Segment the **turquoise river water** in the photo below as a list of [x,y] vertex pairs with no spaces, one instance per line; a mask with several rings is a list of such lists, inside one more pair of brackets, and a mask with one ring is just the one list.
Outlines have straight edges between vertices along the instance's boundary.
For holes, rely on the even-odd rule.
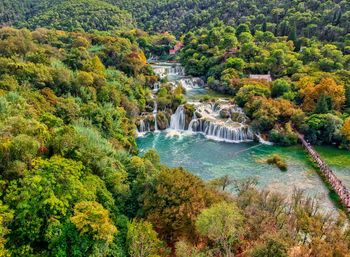
[[[323,206],[327,208],[333,208],[328,196],[328,191],[324,184],[310,164],[301,146],[283,147],[267,145],[261,145],[249,150],[241,152],[237,154],[232,154],[251,147],[258,144],[253,142],[243,143],[228,143],[209,140],[199,134],[188,134],[172,136],[166,132],[147,133],[147,134],[137,138],[137,144],[142,154],[151,149],[156,149],[161,159],[162,163],[171,167],[182,166],[205,181],[220,177],[227,174],[233,178],[242,178],[250,176],[256,176],[259,181],[259,187],[266,189],[279,191],[286,195],[290,195],[295,187],[305,190],[305,194],[322,197],[323,201]],[[315,148],[343,182],[350,188],[350,151],[335,149],[337,148],[321,146]],[[266,157],[276,153],[285,158],[288,165],[288,170],[283,172],[277,168],[266,163]]]

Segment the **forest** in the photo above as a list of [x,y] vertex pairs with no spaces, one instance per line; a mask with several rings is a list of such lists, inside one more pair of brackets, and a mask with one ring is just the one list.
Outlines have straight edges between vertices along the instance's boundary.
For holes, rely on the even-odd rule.
[[[257,130],[268,134],[271,141],[283,145],[295,144],[297,140],[291,125],[301,131],[311,143],[322,144],[328,144],[335,143],[342,147],[349,147],[349,137],[350,93],[350,56],[346,50],[350,42],[349,37],[341,46],[342,51],[335,45],[302,37],[298,38],[293,32],[287,37],[276,37],[269,31],[255,31],[254,37],[247,24],[241,24],[235,29],[230,26],[226,26],[219,22],[209,27],[185,34],[183,38],[185,46],[180,55],[181,60],[189,74],[205,77],[209,86],[214,90],[234,96],[236,103],[244,108],[245,113],[251,118],[251,126]],[[251,79],[249,74],[270,74],[274,81],[269,83],[263,79]]]
[[149,32],[155,33],[168,31],[179,37],[183,34],[205,26],[218,20],[234,27],[243,23],[248,24],[252,31],[259,30],[263,27],[277,36],[287,36],[295,28],[298,35],[310,38],[314,37],[323,41],[338,42],[344,41],[344,37],[349,33],[350,21],[350,4],[347,0],[337,1],[326,0],[290,1],[286,0],[264,1],[231,0],[227,1],[220,1],[206,0],[202,1],[194,0],[173,0],[169,1],[141,0],[92,0],[88,1],[44,0],[37,1],[33,0],[5,0],[0,3],[0,23],[8,25],[33,29],[40,27],[69,30],[67,31],[83,30],[87,32],[94,29],[102,31],[115,30],[120,30],[124,27],[137,27]]
[[[204,257],[208,256],[345,257],[350,255],[350,229],[347,225],[349,215],[340,208],[337,213],[323,211],[320,198],[308,196],[296,188],[291,196],[257,188],[259,181],[254,177],[239,179],[224,177],[206,182],[182,167],[171,168],[163,164],[154,149],[141,155],[135,140],[138,116],[144,111],[150,110],[155,103],[173,112],[180,104],[193,113],[193,105],[186,103],[182,86],[172,89],[166,86],[166,80],[157,77],[147,59],[151,56],[169,59],[168,53],[180,40],[184,46],[174,58],[184,66],[187,74],[202,78],[211,90],[229,97],[242,108],[249,118],[249,125],[266,139],[282,146],[298,144],[294,130],[299,129],[312,144],[323,144],[350,150],[350,7],[348,1],[293,1],[279,0],[273,1],[126,1],[110,0],[58,1],[15,1],[3,0],[0,6],[0,94],[0,256],[97,256],[144,257],[153,256]],[[270,74],[272,81],[249,78],[253,74]],[[155,95],[152,90],[158,81],[162,87]],[[206,94],[201,101],[210,101],[212,96]],[[229,190],[228,185],[234,189],[235,195]]]

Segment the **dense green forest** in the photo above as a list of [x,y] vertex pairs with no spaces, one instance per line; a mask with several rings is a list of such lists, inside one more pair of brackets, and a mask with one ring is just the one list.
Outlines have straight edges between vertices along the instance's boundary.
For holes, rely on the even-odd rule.
[[[298,143],[293,128],[299,129],[310,142],[317,144],[334,144],[341,148],[350,148],[350,7],[348,1],[183,1],[120,1],[116,0],[52,1],[4,1],[0,5],[0,100],[0,256],[129,256],[136,257],[159,256],[202,257],[211,256],[350,257],[350,232],[347,215],[340,210],[337,215],[323,211],[319,198],[304,195],[298,188],[289,198],[279,193],[257,189],[257,178],[237,180],[225,176],[206,183],[182,167],[172,168],[163,165],[154,149],[141,156],[135,141],[137,118],[144,111],[152,113],[154,103],[172,113],[182,103],[190,113],[195,109],[184,98],[182,87],[170,88],[164,79],[158,78],[145,58],[152,55],[167,59],[169,50],[180,40],[185,45],[174,58],[182,63],[189,75],[201,77],[213,91],[224,94],[244,109],[252,128],[270,140],[283,146]],[[269,74],[273,81],[248,78],[252,74]],[[156,94],[152,90],[157,81],[163,86]],[[200,101],[211,101],[211,95],[204,95]],[[235,194],[226,191],[229,185],[234,188]],[[164,123],[164,116],[158,116]]]
[[120,30],[135,27],[135,22],[131,15],[127,12],[121,10],[117,7],[104,1],[96,0],[75,0],[71,1],[65,0],[49,0],[37,1],[30,0],[26,1],[2,1],[0,4],[0,24],[13,25],[20,27],[25,27],[31,29],[43,27],[69,31],[89,31],[94,30],[105,31]]
[[20,1],[16,0],[11,1],[5,0],[0,3],[0,23],[4,24],[30,28],[45,27],[69,30],[83,30],[88,31],[93,29],[104,30],[115,30],[124,27],[136,26],[136,21],[138,27],[150,32],[163,32],[170,31],[179,36],[191,30],[202,27],[217,20],[223,21],[227,25],[236,26],[245,22],[253,30],[271,31],[276,36],[286,36],[295,28],[299,36],[304,36],[309,38],[316,37],[321,40],[332,41],[343,41],[345,35],[350,32],[350,4],[347,0],[339,1],[322,0],[296,1],[279,0],[273,1],[246,1],[242,0],[216,1],[211,0],[199,1],[177,0],[168,1],[140,0],[132,1],[126,0],[107,0],[75,1],[57,0],[53,1],[43,0],[39,1],[31,0]]
[[264,27],[276,35],[285,36],[289,33],[292,27],[296,27],[299,35],[310,37],[315,36],[323,40],[334,41],[341,41],[341,37],[349,33],[350,11],[350,4],[347,0],[339,1],[314,0],[304,1],[297,0],[295,1],[284,0],[268,1],[262,1],[256,0],[250,1],[242,0],[216,1],[212,0],[198,1],[179,0],[167,1],[150,1],[146,0],[130,1],[109,0],[109,2],[114,3],[133,14],[141,28],[152,31],[172,31],[179,35],[192,29],[205,26],[217,19],[224,22],[229,25],[236,26],[242,23],[248,23],[251,29]]
[[[345,215],[336,216],[321,214],[317,200],[303,196],[302,191],[295,191],[292,202],[287,201],[283,195],[254,189],[257,180],[250,178],[240,181],[233,181],[238,193],[235,197],[217,188],[228,183],[227,179],[206,183],[182,168],[169,168],[161,164],[159,157],[153,150],[140,157],[136,156],[138,152],[134,139],[135,131],[134,119],[140,111],[152,104],[151,89],[157,79],[148,65],[142,50],[128,39],[129,35],[116,37],[38,29],[32,32],[3,27],[0,31],[0,73],[0,110],[1,206],[0,210],[1,226],[0,252],[4,256],[163,256],[171,253],[180,256],[231,256],[242,253],[252,256],[305,256],[347,256],[350,240],[348,231],[343,229]],[[180,102],[184,100],[175,93],[173,101]],[[150,36],[139,32],[140,38]]]
[[[350,44],[348,34],[347,39],[340,47],[342,51],[335,45],[305,38],[289,37],[275,37],[271,32],[255,31],[254,36],[246,24],[241,24],[235,29],[219,22],[208,27],[186,34],[183,38],[185,46],[180,56],[188,74],[204,77],[213,90],[234,96],[236,103],[244,108],[246,114],[252,119],[251,126],[258,131],[269,133],[271,141],[284,145],[294,144],[298,141],[290,126],[290,121],[297,128],[304,133],[311,143],[336,143],[341,146],[348,147],[349,143],[348,131],[350,110],[350,56],[347,50]],[[249,74],[269,74],[276,80],[269,83],[265,80],[253,79],[249,78]],[[297,50],[295,45],[303,44],[301,49]]]

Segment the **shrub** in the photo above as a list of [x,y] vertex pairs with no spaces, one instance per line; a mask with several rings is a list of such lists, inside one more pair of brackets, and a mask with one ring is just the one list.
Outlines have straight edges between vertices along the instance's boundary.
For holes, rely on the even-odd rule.
[[282,157],[277,154],[275,154],[270,156],[269,156],[267,160],[267,162],[268,164],[273,165],[277,167],[281,170],[284,171],[288,169],[288,167],[284,159],[282,159]]

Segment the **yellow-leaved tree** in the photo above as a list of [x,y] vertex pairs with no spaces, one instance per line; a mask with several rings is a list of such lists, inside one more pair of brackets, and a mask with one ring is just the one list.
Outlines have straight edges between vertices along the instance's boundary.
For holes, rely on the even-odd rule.
[[[347,118],[347,119],[343,125],[343,127],[341,128],[342,134],[343,132],[345,139],[346,137],[346,140],[350,142],[350,118]],[[350,149],[350,144],[348,144],[348,148]]]
[[304,99],[302,107],[304,111],[312,112],[315,109],[318,99],[320,99],[322,95],[332,98],[333,104],[333,108],[336,110],[340,110],[343,105],[344,105],[345,101],[345,89],[343,85],[338,85],[333,78],[323,78],[317,86],[313,83],[307,83],[305,88],[300,89],[300,96]]
[[104,240],[108,242],[106,243],[111,243],[115,234],[117,233],[117,229],[113,224],[110,219],[108,210],[104,209],[102,205],[96,202],[92,201],[85,201],[79,203],[75,205],[74,212],[74,216],[69,219],[77,228],[82,235],[86,233],[92,235],[94,240]]

